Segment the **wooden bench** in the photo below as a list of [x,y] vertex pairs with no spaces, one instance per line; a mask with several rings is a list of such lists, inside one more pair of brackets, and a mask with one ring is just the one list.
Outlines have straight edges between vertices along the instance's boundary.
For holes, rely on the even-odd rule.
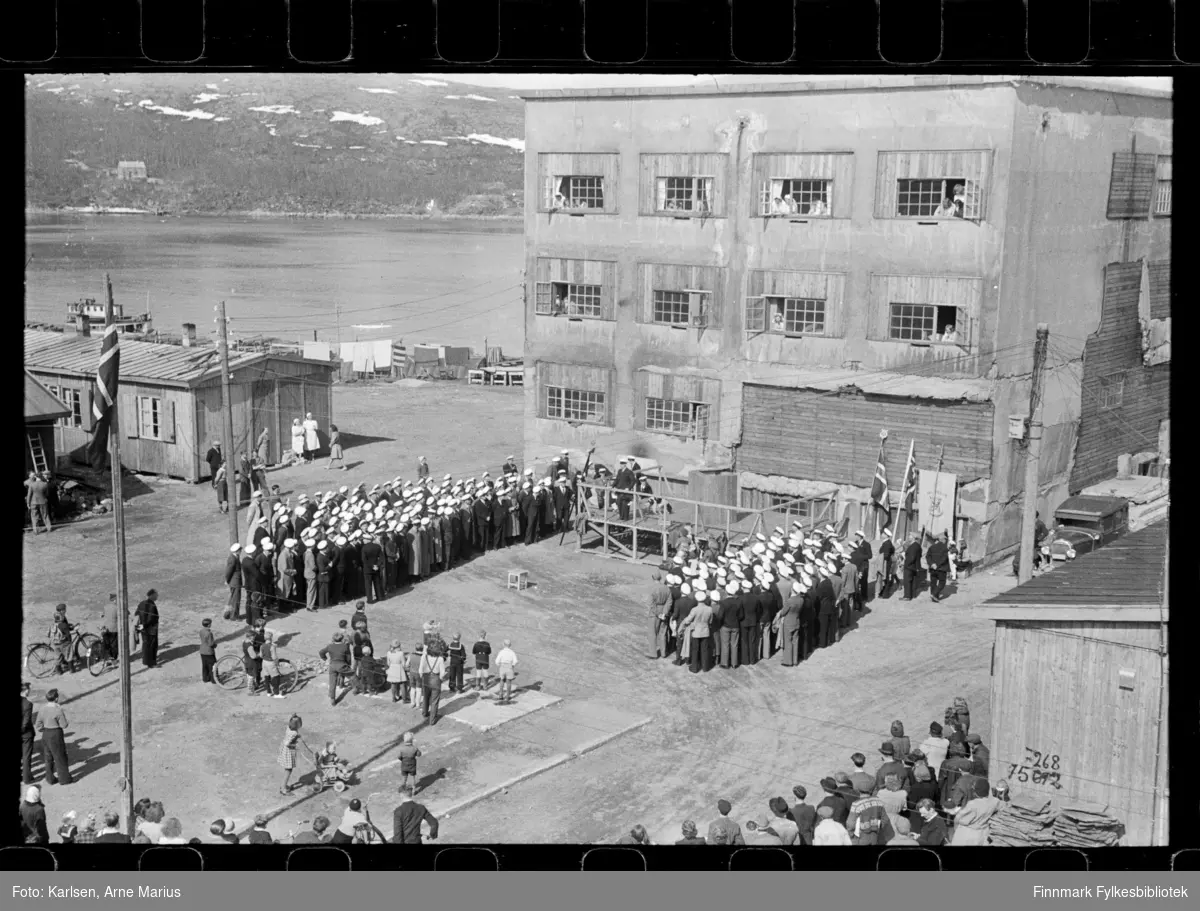
[[520,591],[526,589],[528,585],[528,571],[509,570],[508,573],[507,589],[515,588]]
[[468,371],[468,384],[479,385],[485,385],[485,371],[481,369],[472,369]]

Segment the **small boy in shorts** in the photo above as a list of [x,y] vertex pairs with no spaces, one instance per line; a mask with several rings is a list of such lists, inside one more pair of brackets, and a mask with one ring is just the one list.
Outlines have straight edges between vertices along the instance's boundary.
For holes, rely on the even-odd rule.
[[484,692],[490,683],[490,655],[492,650],[490,644],[487,640],[487,631],[481,631],[479,640],[474,645],[472,651],[475,657],[475,687],[477,691]]
[[405,732],[399,754],[401,766],[402,780],[400,791],[408,789],[410,797],[415,799],[417,788],[417,758],[422,755],[421,751],[414,745],[412,732]]

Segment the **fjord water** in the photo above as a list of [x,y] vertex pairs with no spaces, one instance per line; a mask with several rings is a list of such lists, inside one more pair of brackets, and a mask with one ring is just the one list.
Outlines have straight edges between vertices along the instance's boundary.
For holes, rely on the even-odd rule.
[[85,296],[103,300],[103,273],[111,273],[115,299],[130,314],[144,312],[148,300],[157,330],[178,336],[182,322],[194,322],[201,338],[213,331],[214,304],[225,299],[234,339],[272,336],[295,340],[335,340],[340,306],[341,340],[389,338],[409,344],[425,342],[482,347],[484,341],[518,355],[523,345],[522,292],[523,241],[520,222],[404,219],[352,220],[237,217],[73,216],[29,216],[26,229],[26,320],[62,324],[67,304]]

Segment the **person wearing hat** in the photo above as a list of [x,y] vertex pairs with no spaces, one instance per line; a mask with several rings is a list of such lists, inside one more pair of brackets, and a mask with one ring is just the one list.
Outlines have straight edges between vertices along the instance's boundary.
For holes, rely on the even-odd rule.
[[728,817],[732,807],[729,801],[720,798],[717,803],[719,817],[709,824],[706,841],[710,845],[739,845],[743,846],[746,844],[740,826],[733,820]]
[[824,803],[817,806],[818,821],[814,831],[812,844],[819,847],[830,846],[848,846],[854,844],[845,827],[834,820],[834,808]]
[[212,622],[211,618],[204,618],[201,622],[201,629],[199,635],[199,652],[201,663],[202,683],[216,683],[213,673],[216,659],[215,652],[215,637],[211,629]]
[[818,814],[822,806],[831,809],[833,820],[843,826],[848,815],[850,805],[839,791],[838,783],[833,776],[828,776],[821,779],[820,784],[826,796],[817,804]]
[[502,468],[502,473],[504,476],[519,473],[519,469],[517,464],[515,455],[509,455],[506,460]]
[[536,540],[538,507],[530,482],[525,482],[512,500],[514,514],[517,519],[520,536],[528,548]]
[[672,596],[661,571],[655,571],[652,575],[653,584],[647,599],[650,615],[651,636],[647,658],[658,659],[666,656],[668,652],[668,613],[672,606]]
[[297,542],[291,537],[284,539],[275,560],[276,582],[276,594],[281,607],[286,606],[290,607],[294,603],[295,587],[295,579],[297,574],[296,557],[295,549]]
[[456,633],[446,651],[448,682],[448,688],[451,693],[458,693],[465,692],[463,680],[467,651],[461,640],[461,634]]
[[972,764],[972,773],[979,777],[988,778],[990,762],[990,751],[983,743],[981,737],[978,733],[969,733],[966,738]]
[[444,569],[449,570],[453,569],[460,557],[459,543],[461,538],[461,530],[458,526],[458,520],[454,498],[448,498],[444,510],[442,535],[443,539]]
[[877,582],[877,596],[885,598],[889,596],[893,587],[897,581],[895,570],[895,547],[892,530],[886,527],[881,533],[882,540],[879,546],[879,554],[882,565],[881,578]]
[[742,610],[743,610],[740,633],[741,655],[741,665],[755,665],[758,661],[760,650],[760,639],[761,623],[765,606],[762,592],[759,586],[756,584],[748,588],[743,585]]
[[721,602],[718,635],[718,647],[719,663],[722,668],[728,669],[740,667],[740,629],[744,614],[744,602],[740,587],[737,582],[732,580],[726,583]]
[[869,574],[870,562],[873,557],[873,552],[865,533],[860,529],[855,532],[856,542],[850,558],[858,568],[859,572],[858,583],[858,601],[859,611],[867,603],[869,592]]
[[260,585],[263,601],[262,612],[259,616],[264,616],[275,604],[276,587],[275,576],[274,545],[269,539],[261,539],[256,561],[259,571]]
[[744,841],[747,846],[783,846],[783,840],[772,826],[771,817],[765,813],[761,813],[745,822],[745,830]]
[[416,474],[419,482],[429,478],[430,470],[425,456],[419,456],[418,458]]
[[334,571],[334,559],[335,555],[330,546],[328,540],[322,540],[317,543],[316,558],[316,585],[317,593],[316,608],[326,608],[330,606],[330,586],[331,576]]
[[679,636],[690,635],[689,652],[689,669],[691,673],[706,672],[710,671],[713,665],[712,654],[712,609],[709,603],[707,590],[701,587],[692,592],[696,603],[684,619],[679,628]]
[[621,521],[630,521],[630,502],[632,498],[626,491],[632,491],[635,484],[634,474],[629,465],[629,460],[622,457],[619,461],[619,467],[614,480],[613,489],[620,492],[615,494],[618,515]]
[[778,619],[778,624],[781,641],[781,664],[786,667],[793,667],[800,663],[802,651],[800,614],[804,603],[804,591],[799,582],[791,582],[788,598],[783,603]]
[[948,543],[947,545],[948,533],[944,533],[942,537],[934,538],[926,553],[926,561],[929,569],[930,591],[931,598],[935,603],[942,601],[948,573],[950,569]]
[[306,533],[301,539],[304,549],[302,560],[303,567],[304,599],[307,611],[314,612],[317,608],[318,582],[317,540],[314,534]]
[[[873,796],[870,790],[858,791],[858,797],[851,805],[845,827],[855,845],[876,845],[885,844],[896,835],[889,819],[887,804],[877,796]],[[898,776],[892,774],[887,777],[898,783]]]
[[242,548],[241,575],[246,596],[246,620],[248,625],[252,625],[254,620],[262,610],[261,581],[258,558],[258,548],[252,543],[248,543]]
[[142,643],[142,656],[143,666],[149,669],[155,669],[159,667],[157,654],[158,650],[159,610],[156,603],[157,593],[153,588],[147,591],[145,599],[140,602],[136,610],[136,629],[140,632]]
[[329,686],[329,697],[331,706],[337,705],[338,689],[345,684],[345,678],[352,673],[352,650],[344,632],[340,630],[333,633],[331,642],[319,651],[319,657],[328,662]]
[[427,530],[430,548],[430,572],[441,571],[445,564],[445,545],[443,533],[444,525],[444,519],[443,508],[444,500],[438,500],[432,505]]
[[836,594],[833,581],[833,575],[826,564],[818,563],[819,580],[816,585],[815,593],[818,603],[818,638],[817,647],[822,648],[830,647],[835,643],[837,628],[837,607]]
[[237,620],[241,618],[241,609],[243,585],[241,546],[237,543],[230,545],[229,554],[226,561],[224,578],[229,590],[228,604],[223,616],[225,620]]
[[987,846],[991,820],[1002,807],[1002,802],[993,794],[986,778],[974,778],[972,785],[972,791],[968,799],[959,805],[954,815],[954,826],[949,846]]
[[22,785],[33,785],[32,764],[33,746],[36,734],[33,703],[29,698],[31,691],[31,684],[24,680],[20,686],[21,738],[21,755]]
[[384,556],[384,550],[377,537],[371,537],[362,543],[360,552],[362,563],[363,587],[368,603],[374,603],[385,599],[384,582],[385,561]]
[[913,534],[908,537],[904,553],[903,571],[904,587],[904,595],[901,600],[912,601],[915,597],[919,579],[921,559],[921,543],[918,535]]
[[907,787],[910,782],[910,770],[904,765],[902,757],[898,756],[892,740],[882,742],[879,749],[881,764],[876,771],[872,793],[878,793],[884,786],[887,775],[894,774],[898,776],[903,787]]

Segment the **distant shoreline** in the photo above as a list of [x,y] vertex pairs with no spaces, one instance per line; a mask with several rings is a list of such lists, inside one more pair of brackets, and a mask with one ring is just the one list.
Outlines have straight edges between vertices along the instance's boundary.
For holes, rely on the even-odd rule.
[[91,207],[61,207],[25,206],[25,215],[51,215],[133,216],[207,218],[278,218],[301,219],[356,220],[384,220],[389,219],[422,220],[433,222],[450,221],[511,223],[517,225],[523,223],[524,215],[480,215],[393,213],[369,214],[334,212],[315,213],[309,212],[279,212],[263,210],[216,212],[187,211],[158,215],[153,210],[122,207],[99,209]]

